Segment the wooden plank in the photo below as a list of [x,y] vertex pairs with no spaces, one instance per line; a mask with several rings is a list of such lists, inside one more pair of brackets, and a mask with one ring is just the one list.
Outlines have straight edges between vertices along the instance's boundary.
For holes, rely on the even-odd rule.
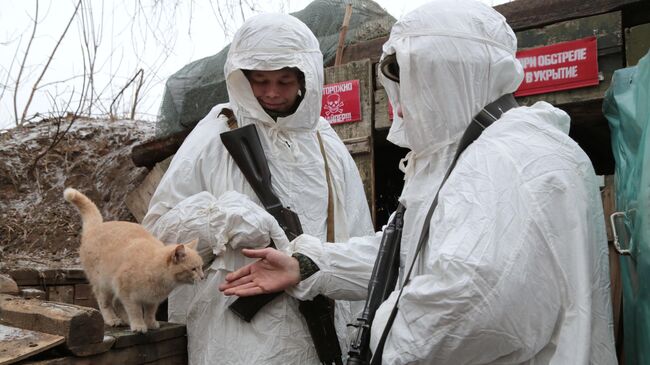
[[519,50],[549,45],[553,44],[592,36],[596,36],[599,56],[621,52],[623,43],[622,34],[622,16],[620,11],[610,13],[583,18],[554,24],[541,28],[533,29],[525,31],[516,32]]
[[65,342],[65,337],[15,327],[7,326],[0,324],[0,365],[12,364],[44,351]]
[[635,66],[641,58],[649,52],[650,48],[650,23],[625,29],[625,42],[626,62],[627,66]]
[[68,285],[88,282],[82,269],[78,268],[50,269],[20,268],[12,270],[8,273],[16,282],[20,286],[35,286],[64,285]]
[[102,342],[80,346],[65,346],[69,351],[76,356],[85,357],[103,353],[108,351],[112,348],[116,341],[114,337],[105,335]]
[[609,217],[616,211],[615,192],[614,175],[608,175],[604,177],[605,186],[601,188],[601,197],[605,219],[607,236],[608,241],[613,241],[613,236],[612,229],[611,225],[609,221]]
[[141,184],[135,189],[127,195],[125,203],[130,212],[131,212],[138,222],[142,222],[142,221],[148,210],[149,203],[156,189],[171,161],[172,157],[169,157],[163,161],[156,164],[147,175]]
[[374,116],[375,114],[374,123],[374,128],[379,130],[384,129],[388,129],[392,125],[392,121],[389,117],[389,109],[388,107],[389,103],[387,94],[384,89],[379,89],[375,91],[374,103],[375,101]]
[[558,106],[572,103],[602,100],[605,92],[610,87],[613,72],[623,66],[623,48],[621,11],[555,24],[542,28],[517,33],[519,49],[526,49],[559,43],[595,35],[597,39],[598,49],[598,65],[602,81],[598,84],[600,85],[517,98],[518,102],[523,105],[531,105],[538,101],[543,100]]
[[22,298],[29,299],[35,299],[46,300],[46,292],[37,288],[24,288],[20,290],[20,295]]
[[350,154],[354,156],[355,155],[365,153],[370,153],[371,151],[370,141],[369,137],[361,137],[359,138],[347,139],[343,141]]
[[573,0],[518,0],[495,6],[494,9],[501,13],[506,19],[509,25],[516,31],[539,27],[559,22],[601,14],[621,9],[630,5],[637,3],[641,3],[645,0],[593,0],[589,1]]
[[86,307],[90,307],[98,309],[98,305],[90,284],[78,284],[74,286],[74,302],[73,304]]
[[372,153],[360,154],[353,156],[355,162],[358,167],[359,173],[364,186],[364,190],[372,216],[371,217],[374,225],[375,219],[375,196],[374,167]]
[[160,322],[160,328],[156,330],[149,330],[146,334],[132,332],[126,327],[108,328],[105,333],[115,338],[116,340],[114,347],[117,348],[121,348],[133,346],[141,344],[158,342],[172,338],[178,337],[182,337],[186,335],[186,325],[166,322]]
[[109,351],[101,354],[85,357],[76,357],[70,356],[54,359],[29,362],[23,363],[33,365],[114,365],[118,364],[123,365],[137,365],[149,363],[172,357],[187,358],[187,339],[183,336],[149,344],[144,344],[118,349],[112,349]]
[[191,129],[185,130],[160,138],[156,138],[133,147],[131,154],[131,158],[135,166],[140,167],[144,166],[149,168],[153,167],[157,163],[162,161],[176,153],[176,152],[191,131]]
[[104,323],[101,314],[95,309],[68,304],[32,299],[26,299],[18,297],[0,294],[0,322],[12,326],[66,337],[68,346],[77,346],[101,342],[104,336]]
[[57,285],[55,286],[48,286],[47,289],[48,291],[47,300],[56,302],[74,304],[74,285]]
[[157,360],[152,362],[146,363],[148,365],[184,365],[188,364],[188,358],[187,354],[182,354],[184,355],[177,355]]
[[[325,83],[327,84],[350,80],[359,79],[361,111],[362,120],[358,122],[339,124],[332,126],[342,140],[360,138],[367,138],[369,142],[369,146],[373,146],[372,131],[372,123],[374,116],[374,98],[371,61],[367,59],[362,61],[355,61],[336,67],[329,67],[325,69]],[[367,200],[370,208],[373,221],[375,220],[375,194],[374,171],[374,152],[372,147],[369,154],[358,154],[353,156],[355,162],[359,170],[363,182]]]
[[[623,340],[623,323],[622,319],[623,313],[622,308],[623,292],[622,275],[621,273],[619,256],[612,243],[610,244],[608,250],[609,256],[610,284],[612,305],[614,338],[617,350],[624,347],[620,345]],[[619,359],[622,354],[618,353]],[[620,364],[624,364],[626,363],[621,361]]]

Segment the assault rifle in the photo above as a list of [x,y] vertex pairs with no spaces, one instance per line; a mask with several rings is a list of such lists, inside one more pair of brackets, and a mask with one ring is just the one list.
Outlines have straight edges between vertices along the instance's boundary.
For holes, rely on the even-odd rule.
[[352,338],[347,365],[363,365],[368,364],[371,358],[370,343],[370,330],[377,309],[388,297],[395,288],[399,273],[400,251],[400,245],[405,207],[399,203],[394,217],[384,230],[368,287],[368,296],[362,314],[352,326],[356,328]]
[[[221,134],[221,139],[224,145],[231,155],[264,207],[277,221],[290,241],[303,233],[298,215],[288,208],[284,207],[272,187],[270,170],[255,125],[250,124]],[[306,321],[319,358],[322,364],[331,364],[342,365],[341,352],[333,321],[334,315],[334,303],[320,294],[311,301],[300,301],[299,309]],[[248,297],[241,297],[234,301],[228,308],[245,321],[250,322],[256,313],[265,305],[283,292],[264,294]]]

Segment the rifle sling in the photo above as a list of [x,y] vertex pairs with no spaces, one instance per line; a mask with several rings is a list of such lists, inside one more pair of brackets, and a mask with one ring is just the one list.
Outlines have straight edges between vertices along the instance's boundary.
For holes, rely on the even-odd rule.
[[324,162],[325,174],[328,187],[328,196],[327,219],[327,229],[326,242],[334,242],[335,238],[334,224],[333,220],[334,216],[333,197],[333,191],[330,172],[328,162],[321,135],[318,131],[317,136]]
[[[319,295],[311,301],[299,301],[299,310],[304,317],[308,324],[310,334],[320,360],[323,365],[337,364],[336,365],[342,364],[341,359],[341,352],[333,323],[334,321],[334,301],[326,297]],[[334,239],[333,214],[333,196],[330,172],[323,143],[319,132],[316,132],[324,162],[325,172],[328,187],[327,230],[327,240],[331,243]],[[323,326],[318,333],[314,333],[315,329],[313,324],[309,324],[315,319],[313,309],[317,306],[321,309],[328,305],[331,308],[330,313],[330,325],[334,334],[329,333],[327,326]],[[236,129],[238,125],[236,117],[231,109],[225,108],[219,113],[219,116],[224,115],[227,119],[227,123],[230,130]],[[317,341],[314,335],[319,335],[321,340],[326,342],[325,343]],[[331,341],[327,341],[329,335],[335,338]]]

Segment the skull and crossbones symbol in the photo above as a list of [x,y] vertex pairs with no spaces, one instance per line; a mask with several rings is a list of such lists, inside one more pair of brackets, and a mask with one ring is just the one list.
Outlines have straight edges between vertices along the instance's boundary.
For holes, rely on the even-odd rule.
[[344,102],[340,100],[342,99],[338,93],[334,93],[327,96],[325,107],[326,111],[325,113],[328,117],[332,115],[339,114],[343,112]]

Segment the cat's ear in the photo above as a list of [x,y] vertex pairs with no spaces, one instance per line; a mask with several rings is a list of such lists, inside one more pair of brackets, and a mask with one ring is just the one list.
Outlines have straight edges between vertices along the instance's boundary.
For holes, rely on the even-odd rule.
[[172,261],[175,265],[176,264],[180,263],[185,257],[186,256],[185,247],[183,244],[178,244],[174,249],[172,252]]
[[196,250],[197,250],[199,239],[197,238],[189,242],[184,243],[183,245],[186,246],[191,249]]

